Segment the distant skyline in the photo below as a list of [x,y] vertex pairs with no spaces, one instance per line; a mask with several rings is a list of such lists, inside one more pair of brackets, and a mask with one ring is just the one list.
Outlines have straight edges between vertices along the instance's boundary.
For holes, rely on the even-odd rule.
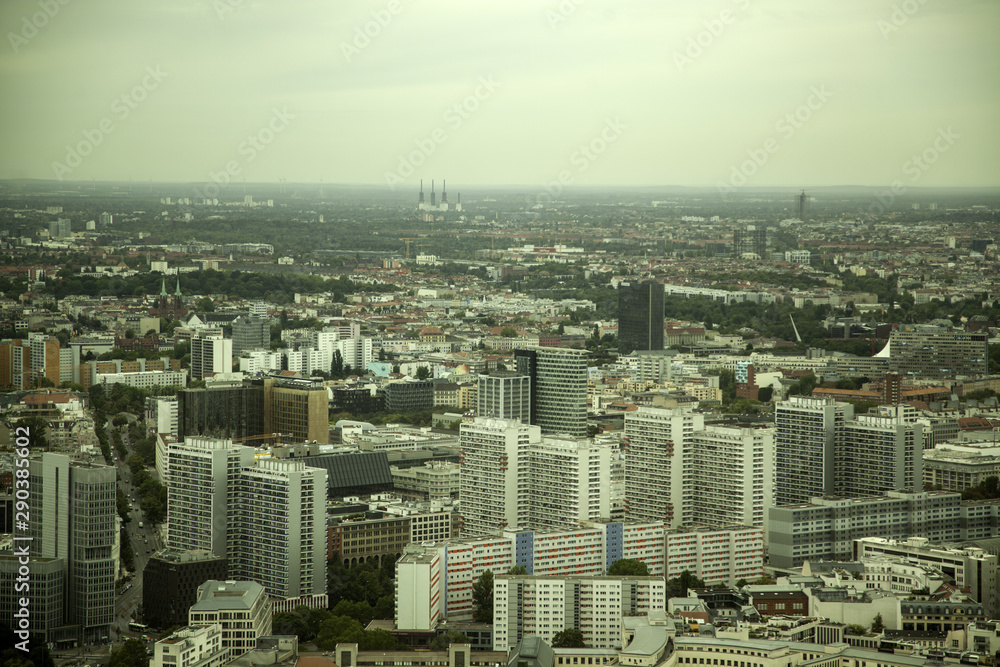
[[1000,4],[992,0],[816,0],[753,0],[613,2],[609,0],[387,0],[345,3],[322,0],[172,0],[168,2],[9,0],[1,4],[0,96],[0,178],[157,182],[292,182],[371,185],[408,192],[447,178],[451,194],[475,185],[525,185],[555,194],[564,186],[616,186],[726,188],[861,186],[888,188],[894,181],[907,188],[1000,186],[1000,43]]

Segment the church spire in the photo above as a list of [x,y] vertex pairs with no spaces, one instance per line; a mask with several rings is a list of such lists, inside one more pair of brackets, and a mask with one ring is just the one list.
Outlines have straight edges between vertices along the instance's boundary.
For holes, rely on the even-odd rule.
[[165,296],[167,295],[165,285],[165,278],[161,279],[161,289],[160,296]]
[[179,277],[178,277],[176,285],[175,296],[180,297],[182,296],[179,283]]

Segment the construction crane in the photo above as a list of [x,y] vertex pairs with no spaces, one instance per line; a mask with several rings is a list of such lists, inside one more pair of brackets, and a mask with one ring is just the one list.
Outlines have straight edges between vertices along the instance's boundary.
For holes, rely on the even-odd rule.
[[406,245],[405,259],[409,260],[409,255],[411,244],[420,239],[414,238],[402,238]]

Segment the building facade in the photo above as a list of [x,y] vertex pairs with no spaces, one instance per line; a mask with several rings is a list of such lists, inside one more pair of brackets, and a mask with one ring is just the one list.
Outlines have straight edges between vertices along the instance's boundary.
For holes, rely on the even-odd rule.
[[535,348],[530,350],[515,350],[515,363],[518,374],[530,376],[531,395],[530,423],[539,426],[544,434],[563,434],[572,437],[587,437],[587,351],[564,348]]
[[654,281],[646,282],[623,282],[618,285],[618,350],[620,355],[626,355],[638,350],[662,350],[664,346],[664,288],[662,283]]
[[489,375],[478,376],[477,409],[475,413],[479,416],[518,420],[526,423],[530,423],[531,391],[530,377],[513,372],[495,371]]

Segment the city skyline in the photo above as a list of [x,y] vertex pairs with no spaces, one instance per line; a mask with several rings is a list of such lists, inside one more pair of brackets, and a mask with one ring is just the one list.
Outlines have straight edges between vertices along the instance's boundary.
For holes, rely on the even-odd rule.
[[971,0],[945,5],[860,3],[768,4],[739,0],[712,5],[619,5],[605,2],[493,3],[472,6],[442,0],[413,7],[400,0],[337,7],[311,0],[273,5],[236,0],[184,1],[165,6],[100,2],[81,4],[11,2],[0,8],[9,46],[0,53],[7,95],[1,103],[8,122],[0,178],[185,182],[294,182],[362,184],[415,193],[421,179],[450,178],[455,193],[472,185],[529,185],[555,197],[563,189],[588,186],[682,186],[718,189],[787,186],[988,187],[1000,184],[999,137],[992,122],[1000,103],[991,75],[1000,48],[990,39],[1000,21],[1000,8]]

